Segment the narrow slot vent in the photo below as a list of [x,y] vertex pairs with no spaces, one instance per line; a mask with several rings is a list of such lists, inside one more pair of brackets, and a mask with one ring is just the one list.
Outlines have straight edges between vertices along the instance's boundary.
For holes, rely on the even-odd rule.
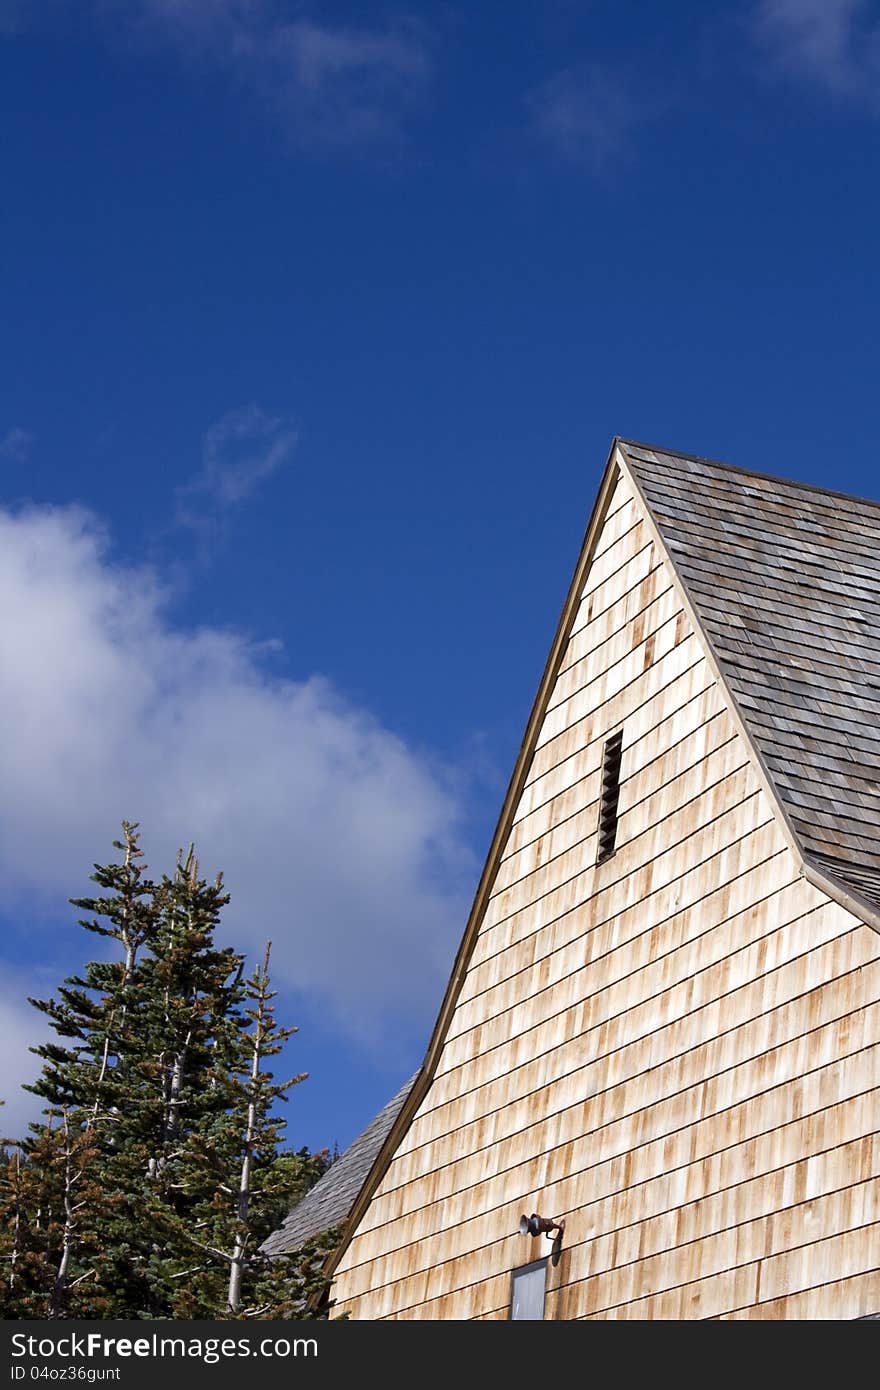
[[607,739],[604,747],[602,768],[598,831],[598,840],[597,863],[602,864],[614,854],[616,845],[622,752],[622,731],[618,731]]

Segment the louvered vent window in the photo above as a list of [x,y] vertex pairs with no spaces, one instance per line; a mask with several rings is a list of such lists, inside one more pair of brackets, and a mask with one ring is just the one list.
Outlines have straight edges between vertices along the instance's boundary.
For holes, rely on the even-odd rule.
[[618,808],[620,788],[620,776],[622,753],[622,731],[619,731],[608,738],[605,744],[603,756],[598,828],[598,840],[597,863],[603,863],[615,853],[618,819]]

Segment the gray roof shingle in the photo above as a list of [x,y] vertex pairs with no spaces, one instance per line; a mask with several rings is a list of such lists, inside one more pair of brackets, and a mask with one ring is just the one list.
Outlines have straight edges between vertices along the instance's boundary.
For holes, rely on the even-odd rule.
[[880,905],[880,504],[630,442],[618,441],[648,506],[807,859],[876,908]]
[[413,1085],[413,1075],[293,1209],[279,1229],[266,1239],[261,1248],[264,1253],[275,1256],[294,1252],[312,1237],[345,1221],[377,1156]]

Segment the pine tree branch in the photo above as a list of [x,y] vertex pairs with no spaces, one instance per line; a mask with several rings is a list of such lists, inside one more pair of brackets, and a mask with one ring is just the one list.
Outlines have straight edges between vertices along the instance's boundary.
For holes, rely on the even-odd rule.
[[199,1249],[216,1256],[228,1262],[232,1262],[232,1255],[215,1247],[209,1245],[196,1239],[191,1233],[184,1231],[185,1238]]
[[205,1268],[204,1263],[189,1269],[172,1274],[168,1276],[170,1281],[175,1281],[200,1272]]

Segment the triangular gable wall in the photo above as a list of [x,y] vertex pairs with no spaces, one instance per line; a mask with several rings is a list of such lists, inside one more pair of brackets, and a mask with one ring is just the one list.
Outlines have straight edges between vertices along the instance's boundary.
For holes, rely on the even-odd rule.
[[[880,938],[803,876],[789,833],[766,787],[632,479],[612,463],[577,589],[537,707],[534,727],[438,1028],[428,1088],[392,1138],[393,1155],[360,1209],[336,1270],[337,1308],[356,1317],[507,1317],[511,1270],[549,1252],[545,1241],[516,1235],[520,1212],[567,1216],[563,1257],[548,1269],[547,1316],[708,1316],[761,1310],[771,1316],[809,1316],[819,1261],[851,1317],[880,1306],[873,1256],[852,1269],[853,1229],[879,1215],[873,1086],[880,1081]],[[595,863],[601,753],[606,736],[620,728],[624,746],[617,853],[602,866]]]

